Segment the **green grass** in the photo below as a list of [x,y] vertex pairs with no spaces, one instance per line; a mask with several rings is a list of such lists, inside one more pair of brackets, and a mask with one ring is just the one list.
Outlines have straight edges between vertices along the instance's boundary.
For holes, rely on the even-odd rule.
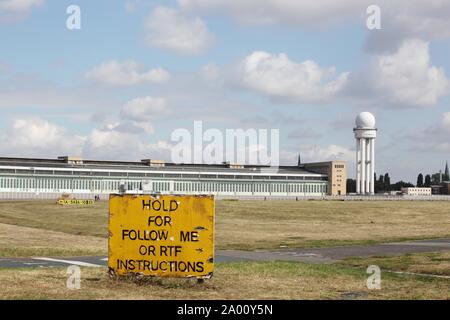
[[370,265],[378,265],[383,270],[399,271],[406,272],[424,274],[437,275],[450,276],[450,251],[445,251],[441,252],[432,252],[426,253],[408,254],[397,256],[371,257],[372,258],[349,258],[345,259],[339,263],[340,265],[358,267],[364,268]]

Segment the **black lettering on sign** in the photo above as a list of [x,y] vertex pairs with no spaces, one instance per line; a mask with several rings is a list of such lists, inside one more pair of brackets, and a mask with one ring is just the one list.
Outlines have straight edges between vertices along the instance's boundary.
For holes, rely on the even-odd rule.
[[180,231],[180,241],[183,242],[198,242],[198,232],[196,231],[186,232]]
[[196,272],[203,272],[204,270],[204,263],[202,262],[197,262],[196,265]]
[[139,249],[139,253],[142,255],[151,255],[155,256],[155,246],[151,245],[149,246],[141,245]]
[[134,270],[137,272],[145,270],[156,272],[159,271],[182,272],[204,272],[204,262],[200,261],[170,261],[164,260],[160,261],[156,260],[142,260],[124,259],[126,260],[117,259],[117,269],[123,269],[132,271]]
[[171,225],[171,217],[169,216],[149,216],[148,221],[148,226],[151,226],[152,224],[158,226],[162,226]]
[[150,199],[147,203],[145,200],[142,200],[142,209],[145,210],[143,209],[151,210],[151,203]]
[[167,240],[169,231],[165,230],[131,230],[123,229],[122,232],[122,240],[126,240],[124,239],[127,238],[130,240],[141,240],[150,241],[163,240]]
[[175,200],[171,200],[170,203],[170,211],[176,211],[178,208],[178,202]]
[[182,246],[165,246],[161,245],[160,248],[160,256],[178,256],[179,253],[181,253]]
[[148,210],[159,211],[172,212],[177,210],[179,206],[179,202],[175,200],[171,200],[167,202],[167,200],[162,200],[155,199],[157,200],[151,200],[145,201],[147,200],[142,200],[142,210]]

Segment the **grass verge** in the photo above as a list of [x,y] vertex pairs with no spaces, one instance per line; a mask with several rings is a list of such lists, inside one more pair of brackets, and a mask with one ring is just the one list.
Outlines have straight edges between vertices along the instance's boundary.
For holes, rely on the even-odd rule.
[[66,288],[67,276],[65,268],[38,269],[0,269],[0,282],[2,286],[0,299],[350,299],[450,299],[449,289],[450,280],[442,279],[423,279],[419,277],[395,275],[390,274],[383,277],[381,290],[368,290],[366,286],[366,275],[364,271],[348,267],[287,262],[248,262],[244,263],[218,263],[213,278],[200,285],[193,280],[181,279],[168,279],[154,278],[137,283],[128,279],[111,280],[106,273],[106,268],[81,268],[81,290],[70,290]]
[[[216,248],[221,249],[241,249],[245,250],[262,249],[271,249],[283,247],[294,247],[298,248],[361,244],[371,244],[396,241],[446,237],[450,237],[450,202],[440,201],[363,201],[359,202],[349,201],[216,201]],[[108,202],[98,202],[91,206],[60,206],[51,201],[2,201],[0,205],[0,223],[64,233],[70,235],[107,238]],[[101,251],[107,247],[97,247]]]
[[340,262],[340,265],[365,268],[370,265],[378,265],[382,270],[386,270],[406,272],[425,274],[450,276],[450,251],[445,251],[441,252],[436,252],[412,254],[408,254],[397,256],[362,258],[347,258]]

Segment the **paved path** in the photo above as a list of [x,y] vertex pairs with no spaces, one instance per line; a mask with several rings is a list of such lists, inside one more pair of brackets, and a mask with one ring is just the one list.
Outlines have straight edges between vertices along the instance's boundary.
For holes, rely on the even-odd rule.
[[[349,257],[361,257],[397,255],[412,253],[432,252],[441,251],[450,251],[450,239],[435,239],[431,240],[424,240],[392,243],[373,245],[347,246],[325,248],[309,249],[288,249],[268,251],[268,250],[247,251],[229,250],[217,250],[215,257],[216,262],[255,261],[293,261],[317,263],[331,263]],[[95,256],[86,256],[84,257],[58,258],[41,257],[25,258],[0,258],[0,268],[39,267],[57,267],[71,265],[75,265],[95,267],[107,266],[107,258]]]
[[431,240],[423,240],[403,242],[390,243],[374,245],[361,245],[333,247],[310,249],[291,249],[272,251],[268,251],[262,250],[258,251],[238,251],[232,250],[220,251],[219,255],[227,257],[243,258],[251,260],[264,261],[272,260],[295,261],[318,263],[331,263],[349,257],[362,257],[398,255],[412,253],[416,253],[440,251],[450,251],[450,239],[433,239]]

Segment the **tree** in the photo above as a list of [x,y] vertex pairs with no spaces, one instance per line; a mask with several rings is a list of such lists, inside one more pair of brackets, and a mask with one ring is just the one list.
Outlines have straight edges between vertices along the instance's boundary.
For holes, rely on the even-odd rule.
[[417,178],[417,187],[422,187],[424,186],[423,175],[424,174],[420,173]]
[[390,178],[388,173],[385,173],[384,178],[384,190],[386,191],[390,191]]
[[431,177],[428,173],[425,177],[424,187],[430,187],[431,185]]
[[384,181],[384,175],[382,174],[380,174],[377,181],[376,179],[375,182],[375,193],[382,192],[385,190]]
[[352,179],[348,178],[350,179],[347,179],[346,183],[347,193],[356,193],[356,180]]
[[414,185],[410,183],[402,181],[400,181],[393,184],[391,186],[391,190],[400,191],[401,191],[402,188],[413,187],[414,187]]

